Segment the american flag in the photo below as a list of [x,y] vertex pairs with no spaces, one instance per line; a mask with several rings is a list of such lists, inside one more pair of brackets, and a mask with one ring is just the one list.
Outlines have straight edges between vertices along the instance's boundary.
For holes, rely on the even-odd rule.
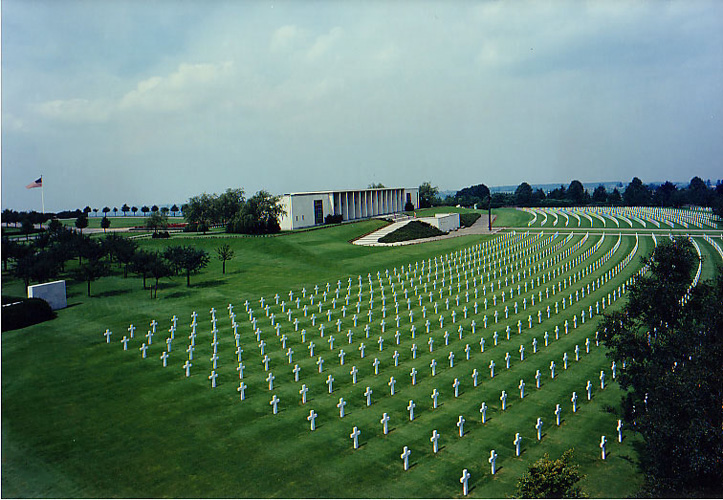
[[33,182],[27,185],[26,188],[29,189],[35,188],[42,187],[42,177],[40,177]]

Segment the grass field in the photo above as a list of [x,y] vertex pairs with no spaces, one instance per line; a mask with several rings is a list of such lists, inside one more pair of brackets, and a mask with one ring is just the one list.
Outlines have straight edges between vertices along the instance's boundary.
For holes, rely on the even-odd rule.
[[[122,216],[109,216],[108,218],[111,223],[110,228],[125,228],[145,225],[146,217]],[[102,216],[97,217],[93,216],[88,218],[88,228],[100,228],[101,226]],[[60,219],[61,223],[65,226],[71,227],[75,227],[75,219]],[[186,221],[183,217],[172,217],[168,216],[168,223],[182,223]]]
[[[172,237],[171,244],[192,244],[211,252],[223,242],[235,249],[235,258],[228,263],[225,276],[215,258],[204,272],[192,277],[190,289],[185,286],[185,276],[162,281],[156,301],[142,288],[140,278],[123,279],[121,272],[93,283],[93,297],[85,297],[85,284],[71,283],[67,294],[70,307],[59,312],[57,320],[2,334],[2,491],[4,497],[460,497],[462,468],[470,470],[470,497],[507,497],[526,467],[545,452],[558,457],[566,448],[575,447],[575,459],[586,476],[581,486],[592,498],[633,496],[641,480],[636,466],[638,437],[626,432],[622,445],[614,440],[617,408],[622,393],[614,381],[600,391],[599,370],[610,371],[610,361],[593,341],[588,355],[584,348],[585,338],[593,339],[598,317],[572,328],[573,318],[614,291],[640,267],[640,257],[654,248],[651,237],[640,237],[638,250],[626,267],[620,264],[636,245],[634,236],[622,236],[619,247],[605,263],[601,259],[619,240],[610,232],[592,255],[582,257],[602,236],[592,233],[584,242],[582,232],[544,242],[517,231],[515,243],[500,246],[504,236],[470,236],[402,247],[357,247],[347,242],[384,224],[373,220],[268,238]],[[493,292],[479,284],[478,315],[462,284],[460,306],[455,305],[456,287],[445,310],[449,273],[443,299],[434,298],[445,318],[441,330],[426,293],[423,298],[432,327],[428,336],[414,290],[405,278],[414,313],[415,340],[400,282],[393,276],[402,266],[439,262],[458,251],[493,241],[499,245],[482,253],[483,266],[516,255],[511,273],[524,272],[526,278],[504,287],[504,277],[498,277],[507,293],[512,288],[516,297],[491,305]],[[299,296],[306,289],[307,318],[293,304],[293,317],[300,321],[298,333],[272,298],[276,293],[289,304],[289,291]],[[275,390],[269,390],[257,340],[243,302],[248,300],[266,343]],[[233,303],[244,364],[245,401],[240,401],[235,342],[226,306]],[[218,319],[218,388],[210,388],[212,306]],[[294,352],[292,365],[259,301],[264,296]],[[182,368],[187,356],[192,311],[198,312],[197,340],[190,378]],[[531,216],[515,210],[499,210],[496,225],[526,225]],[[167,368],[159,360],[173,315],[179,318]],[[605,276],[602,286],[562,309],[560,301]],[[522,294],[528,301],[527,311],[517,297],[516,286],[537,278],[549,281]],[[154,318],[159,330],[143,360],[139,348]],[[351,297],[341,333],[334,326],[352,277]],[[3,295],[24,295],[23,285],[3,274]],[[381,293],[376,273],[385,280],[387,328],[381,333]],[[711,274],[717,255],[706,242],[703,278]],[[365,338],[370,296],[367,274],[374,280],[373,317],[368,338]],[[325,319],[338,279],[341,281],[340,300],[330,322]],[[364,282],[358,328],[353,327],[359,275]],[[527,327],[527,316],[551,306],[552,316]],[[120,341],[131,322],[138,327],[125,352]],[[399,329],[387,269],[399,293]],[[598,445],[602,434],[608,435],[608,459],[602,462]],[[434,428],[440,433],[440,451],[435,455],[428,440]],[[491,448],[498,452],[497,475],[491,476],[488,461]],[[360,449],[354,450],[349,436],[355,425],[361,430]],[[515,457],[512,441],[519,431],[523,438],[522,457]],[[401,448],[410,447],[410,471],[402,470]],[[562,292],[545,297],[545,287],[565,280]],[[317,429],[311,433],[307,419],[310,409],[318,412]],[[554,340],[555,325],[561,329],[567,319],[571,333]],[[553,424],[555,404],[563,406],[562,426]],[[383,435],[380,419],[386,411],[390,416],[389,435]],[[479,407],[484,400],[489,407],[487,424],[481,424]],[[144,248],[161,248],[170,243],[156,240],[142,241]],[[466,417],[464,438],[457,437],[457,417]],[[540,443],[533,426],[540,416],[545,423]],[[585,384],[588,379],[595,385],[591,402],[585,399]],[[302,382],[309,388],[308,401],[302,405],[299,390]],[[368,385],[374,391],[370,408],[362,395]],[[278,416],[271,413],[272,394],[280,399]],[[416,401],[415,419],[410,423],[407,402]],[[431,390],[440,392],[438,409],[432,409]],[[500,408],[500,391],[509,395],[507,411]],[[578,411],[573,414],[569,397],[578,392]],[[341,396],[347,401],[345,418],[336,407]],[[396,395],[390,396],[389,376],[397,378]],[[519,379],[526,381],[526,398],[519,399]],[[359,368],[358,384],[351,383],[351,365]],[[535,389],[535,370],[542,372],[542,388]],[[321,287],[312,308],[309,297],[314,286]],[[456,399],[451,384],[456,377],[462,388]],[[325,384],[328,374],[335,378],[332,395]],[[473,387],[471,370],[479,370],[479,386]],[[297,363],[302,370],[297,384],[291,369]],[[317,357],[324,357],[323,373],[317,373]],[[557,363],[557,376],[551,379],[550,360]],[[496,361],[495,378],[490,378],[489,361]],[[107,328],[113,331],[110,345],[102,335]],[[410,369],[418,370],[416,385],[411,384]],[[580,361],[573,361],[575,345],[581,348]],[[309,340],[317,345],[314,357],[309,356]],[[464,339],[458,339],[457,325],[464,324]],[[429,365],[437,360],[437,374],[432,378]],[[508,341],[503,331],[509,324],[514,332]],[[520,361],[519,346],[526,345],[525,361]],[[434,352],[429,353],[427,338],[434,337]],[[448,366],[447,352],[455,355],[454,367]],[[318,327],[322,319],[327,329],[322,339]],[[470,361],[465,359],[464,345],[471,345]],[[380,360],[379,375],[375,375],[372,360]],[[510,369],[505,368],[505,352],[512,356]],[[326,301],[320,296],[330,282],[330,293]],[[346,361],[341,367],[338,354],[344,348]],[[546,331],[551,337],[547,348],[541,339]],[[499,345],[493,344],[492,332],[499,331]],[[366,356],[361,360],[359,346],[366,343]],[[449,346],[444,345],[443,332],[450,331]],[[610,269],[620,265],[622,271],[611,277]],[[533,354],[532,339],[538,339],[538,353]],[[485,353],[480,352],[480,337],[486,340]],[[543,292],[530,306],[531,293]],[[379,351],[377,337],[384,337],[383,351]],[[519,314],[511,310],[515,300],[519,300]],[[471,332],[470,321],[476,320],[477,334]],[[499,324],[494,325],[493,310],[498,310]],[[481,301],[486,296],[490,303],[486,312]],[[504,319],[504,306],[510,307],[510,318]],[[563,353],[572,361],[563,369]],[[418,351],[414,359],[410,347],[417,343]],[[333,351],[326,340],[336,336]],[[468,318],[462,319],[462,307],[467,306]],[[517,320],[523,322],[522,333],[517,333]],[[399,351],[399,367],[391,353]],[[320,317],[311,325],[311,311]],[[349,346],[346,331],[354,331]],[[481,327],[486,314],[489,328]]]

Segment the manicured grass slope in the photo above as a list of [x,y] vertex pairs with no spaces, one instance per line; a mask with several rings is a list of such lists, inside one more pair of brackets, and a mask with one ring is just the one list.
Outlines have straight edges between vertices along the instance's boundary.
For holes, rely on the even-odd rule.
[[[163,284],[156,300],[150,300],[139,278],[109,277],[93,284],[94,298],[86,298],[84,283],[69,286],[69,307],[52,322],[2,334],[3,496],[240,497],[448,497],[461,495],[459,480],[463,467],[471,470],[471,497],[503,497],[511,494],[516,480],[530,463],[547,451],[554,457],[573,446],[586,477],[582,485],[591,496],[620,497],[633,495],[640,481],[635,464],[637,438],[628,432],[622,446],[614,442],[616,410],[621,394],[614,382],[600,392],[596,374],[610,366],[600,346],[564,371],[561,356],[595,335],[592,320],[532,355],[531,340],[535,336],[542,347],[542,334],[593,303],[596,296],[586,297],[550,319],[505,339],[503,325],[526,321],[528,311],[499,322],[500,344],[493,347],[491,331],[482,329],[483,310],[476,316],[477,336],[467,326],[461,342],[441,301],[451,345],[445,348],[436,315],[430,313],[436,352],[429,354],[423,320],[416,311],[418,358],[411,359],[409,320],[400,306],[402,344],[395,346],[394,328],[386,328],[384,350],[380,353],[375,340],[380,333],[379,290],[375,280],[375,315],[369,340],[363,338],[364,307],[352,346],[347,347],[346,336],[328,325],[326,333],[337,336],[333,353],[302,313],[294,311],[317,345],[314,359],[284,320],[295,362],[302,367],[302,380],[296,383],[279,342],[260,307],[259,296],[271,301],[276,291],[288,301],[288,291],[341,282],[345,295],[347,277],[353,277],[352,297],[343,332],[350,327],[359,273],[366,284],[368,275],[473,246],[486,239],[465,237],[399,248],[368,248],[349,245],[348,240],[382,225],[376,220],[272,238],[172,239],[171,244],[195,244],[210,251],[225,241],[237,252],[224,277],[216,260],[186,288],[183,276]],[[260,354],[243,306],[248,299],[263,330],[276,379],[274,391],[268,391]],[[239,402],[233,335],[225,306],[234,303],[246,367],[247,401]],[[219,310],[219,388],[210,389],[210,307]],[[200,313],[192,377],[182,376],[191,314]],[[577,289],[617,263],[631,251],[635,239],[625,237],[613,260],[568,290]],[[172,315],[180,317],[168,369],[159,362]],[[159,331],[145,361],[137,350],[152,318],[159,321]],[[620,285],[639,264],[638,258],[600,290],[605,293]],[[579,270],[611,248],[616,239],[609,234],[599,252],[562,276]],[[119,341],[130,322],[139,327],[126,353]],[[609,460],[601,462],[597,445],[603,432],[609,437]],[[411,469],[404,473],[399,455],[404,445],[412,449]],[[487,458],[492,447],[498,451],[498,475],[490,476]],[[441,433],[440,454],[433,456],[429,440],[432,428]],[[355,424],[362,432],[359,450],[353,451],[349,434]],[[4,278],[4,294],[22,294],[22,285]],[[512,442],[516,431],[523,435],[523,455],[516,459]],[[589,378],[597,386],[592,402],[584,401],[584,385]],[[310,433],[306,417],[311,407],[319,414],[316,431]],[[534,422],[540,416],[545,423],[542,443],[535,441]],[[390,435],[383,436],[379,420],[383,411],[390,414]],[[562,427],[555,428],[553,410],[558,403],[564,407]],[[303,381],[310,387],[308,404],[301,405],[298,390]],[[465,438],[458,438],[455,424],[459,415],[466,416]],[[478,410],[481,400],[489,405],[487,425],[482,426]],[[391,373],[398,379],[397,394],[390,398],[387,382]],[[580,396],[579,411],[572,415],[569,399],[573,390]],[[340,420],[336,405],[341,395],[347,400],[346,417]],[[279,415],[272,415],[269,401],[274,393],[281,401]],[[373,389],[373,405],[367,409],[362,394],[367,385]],[[432,410],[430,397],[433,387],[440,391],[440,408]],[[499,395],[504,388],[509,395],[508,410],[501,413]],[[653,248],[650,238],[641,238],[638,256]],[[558,363],[558,376],[551,381],[547,367],[553,358]],[[543,388],[536,391],[533,376],[537,368],[543,373]],[[408,422],[407,402],[416,401],[415,422]],[[359,368],[359,382],[355,387],[348,372],[353,364]],[[455,399],[451,384],[456,376],[462,384],[460,397]],[[387,286],[388,325],[394,322],[390,291]],[[345,366],[340,366],[336,353],[340,347],[348,350]],[[527,385],[525,400],[520,400],[517,385],[522,377]],[[337,380],[330,396],[324,381],[329,373]],[[445,357],[450,348],[456,353],[455,367],[450,369]],[[472,388],[471,368],[478,368],[480,386]],[[477,341],[481,333],[487,339],[486,353],[480,353]],[[413,366],[418,370],[417,385],[411,386],[408,374]],[[325,357],[324,374],[317,374],[316,356]],[[504,370],[504,352],[512,353],[512,369]],[[380,374],[375,377],[371,362],[375,356],[381,361]],[[437,376],[431,377],[429,363],[434,356],[438,363]],[[356,348],[361,340],[368,345],[363,361]],[[495,379],[489,379],[489,359],[497,363]],[[110,346],[101,334],[108,327],[114,332]],[[161,248],[168,242],[146,241],[144,247]],[[464,361],[464,344],[472,346],[471,361]],[[529,349],[520,363],[518,349],[522,342]],[[390,354],[400,351],[400,366],[395,368]],[[591,236],[588,242],[571,259],[598,241]],[[555,302],[543,298],[542,308]],[[577,235],[565,248],[580,240]],[[367,285],[363,304],[369,300]]]

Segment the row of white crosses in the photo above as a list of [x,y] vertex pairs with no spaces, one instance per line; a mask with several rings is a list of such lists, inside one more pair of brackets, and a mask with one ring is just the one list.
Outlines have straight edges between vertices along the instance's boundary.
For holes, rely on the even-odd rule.
[[603,227],[607,227],[607,220],[613,221],[616,227],[620,227],[619,219],[625,222],[630,228],[634,228],[633,221],[638,223],[644,228],[648,228],[648,223],[659,229],[663,223],[672,229],[676,225],[686,228],[693,226],[703,229],[706,227],[716,229],[716,225],[712,218],[712,212],[704,210],[687,210],[653,207],[576,207],[572,208],[552,207],[550,208],[526,208],[520,209],[533,215],[533,219],[528,222],[528,226],[538,225],[538,217],[541,217],[540,225],[544,227],[547,223],[548,215],[553,217],[553,226],[557,226],[561,215],[565,220],[565,228],[570,225],[569,215],[577,220],[577,227],[581,226],[581,216],[590,222],[590,226],[595,227],[591,216],[601,221]]
[[[272,411],[276,414],[279,402],[278,397],[274,394],[269,404],[272,406]],[[333,384],[333,378],[331,374],[328,375],[327,380],[329,393],[333,392],[332,386]],[[273,384],[274,376],[269,372],[266,380],[269,384],[269,390],[272,390]],[[240,395],[242,400],[244,399],[244,395],[245,389],[243,380],[242,379],[239,388]],[[211,381],[212,387],[216,385],[216,379],[217,373],[214,377],[215,372],[213,370],[212,373],[209,377]],[[371,390],[368,386],[364,396],[367,398],[367,405],[371,394]],[[390,379],[390,393],[393,394],[394,388],[393,376]],[[270,316],[274,313],[269,313],[269,308],[264,308],[263,304],[261,309],[264,309],[268,318]],[[412,379],[412,385],[414,385],[415,376],[414,372],[417,371],[413,369],[410,375]],[[256,322],[254,322],[255,333],[259,333],[260,329],[258,327]],[[340,413],[344,414],[343,413],[344,405],[340,399]],[[276,328],[276,332],[279,337],[280,342],[284,343],[281,336],[279,334],[279,328]],[[323,361],[320,364],[318,360],[317,361],[320,373],[322,371]],[[413,413],[414,405],[410,409],[410,419],[413,419]],[[189,367],[184,365],[184,368],[188,377]],[[249,315],[250,320],[255,319],[252,311]],[[446,273],[444,264],[442,262],[442,272],[444,276],[445,271]],[[379,342],[380,353],[383,350],[382,343],[383,342]],[[295,375],[295,379],[298,383],[298,371],[296,371]],[[268,358],[265,363],[265,367],[268,372]],[[454,357],[450,356],[450,365],[452,365]],[[229,311],[231,317],[232,313],[232,306],[229,306]],[[343,356],[340,356],[341,365],[344,363]],[[192,326],[193,327],[196,322],[195,316],[194,315]],[[242,365],[239,353],[239,367],[243,366]],[[243,379],[243,372],[241,369],[240,374],[240,378]],[[213,318],[215,321],[215,315],[215,311],[211,313]],[[333,350],[332,343],[334,342],[330,342],[330,350]],[[449,279],[452,280],[453,278],[450,271]],[[276,323],[274,326],[278,325],[278,322],[272,320],[272,323]],[[436,398],[433,394],[434,402],[436,407]],[[374,293],[370,286],[370,295]],[[291,364],[291,355],[289,355],[289,364]],[[315,417],[309,420],[313,424]],[[263,339],[260,340],[260,345],[263,345]],[[295,369],[299,369],[298,364],[295,365]],[[304,391],[303,396],[305,400],[306,391]],[[251,308],[247,306],[247,313]],[[107,336],[108,342],[110,338],[110,335]],[[310,296],[309,300],[310,302],[313,300]],[[348,342],[351,343],[351,335]],[[431,274],[431,266],[427,269],[429,269]],[[401,288],[404,290],[404,286],[402,284]],[[237,348],[241,349],[240,348],[237,342]],[[522,352],[520,356],[525,356]],[[236,324],[234,317],[233,323]],[[276,300],[278,304],[278,295]],[[214,329],[215,331],[215,322],[214,320]],[[382,336],[379,336],[380,340],[382,339]],[[398,362],[395,358],[395,364]],[[261,347],[262,353],[263,351],[263,347]],[[476,384],[476,376],[475,378],[475,386]],[[512,276],[513,280],[514,280],[514,275]],[[391,276],[389,279],[391,283]],[[382,290],[382,297],[384,293]],[[256,337],[259,339],[260,335]],[[526,270],[522,271],[526,273]],[[214,355],[215,353],[215,347],[214,349]],[[360,290],[361,292],[361,285]],[[395,272],[396,275],[396,269]],[[421,282],[421,276],[420,279]],[[298,303],[297,306],[298,309]],[[149,341],[150,344],[150,338]]]
[[[214,369],[215,371],[216,357],[215,346],[216,342],[215,337],[215,327],[216,329],[215,320],[215,311],[213,310],[211,311],[212,317],[212,321],[214,324],[214,355],[212,358],[214,365]],[[189,352],[189,360],[184,366],[187,376],[189,371],[190,365],[190,360],[192,357],[192,353],[193,345],[189,345],[191,352]],[[213,387],[215,387],[216,381],[216,377],[214,371],[212,371],[211,376],[209,376]],[[318,361],[319,371],[321,372],[323,362],[323,358],[320,357]],[[164,366],[166,365],[167,353],[164,352],[162,356]],[[449,354],[450,361],[450,365],[452,365],[454,355],[452,351]],[[380,352],[382,349],[382,345],[383,337],[380,335],[379,340]],[[147,347],[144,345],[140,347],[145,357]],[[342,350],[339,354],[340,354],[341,364],[343,364],[344,354]],[[378,367],[378,360],[375,359],[375,372],[379,373],[377,369]],[[398,361],[398,354],[395,350],[395,366]],[[330,345],[333,349],[333,337],[329,337]],[[239,366],[238,370],[240,373],[243,367],[239,359]],[[193,322],[191,326],[194,327],[196,320],[194,312]],[[310,348],[313,356],[313,343],[310,343]],[[149,346],[151,342],[150,335],[154,332],[149,331]],[[155,332],[155,322],[156,321],[152,322],[152,328]],[[469,357],[469,347],[468,345],[466,350],[467,354],[468,359]],[[363,357],[363,351],[364,347],[361,344],[360,348]],[[268,372],[268,361],[265,362],[266,369]],[[430,336],[430,352],[431,350],[431,342],[432,338]],[[110,336],[108,334],[107,338],[108,342],[110,340]],[[397,334],[397,344],[399,341],[398,332]],[[291,361],[291,355],[289,349],[289,358]],[[272,382],[270,379],[269,383],[272,388]],[[414,353],[416,345],[412,347]],[[268,316],[268,305],[266,310]],[[460,328],[460,338],[461,336],[461,326]],[[480,342],[485,342],[482,338]],[[270,373],[268,377],[273,377]],[[482,351],[484,348],[483,343],[482,345]],[[278,303],[278,294],[276,299]],[[278,334],[278,325],[277,327],[277,336]],[[239,391],[243,394],[242,389]],[[174,322],[174,330],[175,328],[175,320]],[[170,351],[170,343],[169,345],[169,353]],[[250,317],[254,316],[251,313]],[[349,334],[351,337],[351,330]],[[584,289],[583,291],[583,297],[584,295]],[[232,314],[231,310],[229,314]],[[237,343],[237,349],[238,347],[238,341]],[[263,347],[262,348],[262,354],[263,352]],[[508,328],[508,333],[509,331],[509,326]],[[509,332],[508,334],[508,339],[509,337]],[[193,344],[193,339],[191,343]],[[263,345],[263,340],[261,344]],[[170,339],[167,340],[170,342]],[[530,323],[530,327],[532,326]],[[444,266],[443,271],[444,273]],[[513,280],[514,282],[514,275]],[[262,301],[263,304],[263,298]],[[474,331],[474,325],[473,328]],[[496,338],[495,341],[496,344]],[[509,366],[509,360],[508,363]]]
[[[214,356],[211,358],[213,362],[214,366],[214,370],[209,377],[213,388],[216,384],[215,364],[217,359],[215,349],[216,342],[215,335],[215,331],[216,326],[215,321],[215,312],[212,308],[211,315],[212,313],[212,321],[214,325]],[[189,360],[184,364],[184,368],[188,377],[190,365],[190,360],[192,357],[192,353],[193,345],[190,345],[191,352],[189,352]],[[240,378],[243,378],[242,372],[243,366],[240,360],[240,353],[239,355],[239,366],[237,370],[240,372]],[[273,375],[270,373],[267,381],[269,382],[270,389],[272,388],[273,380]],[[149,346],[151,342],[151,338],[150,336],[155,330],[155,320],[152,324],[152,328],[153,332],[149,331]],[[321,372],[323,362],[323,358],[320,357],[317,363],[319,366],[319,371]],[[162,357],[164,365],[166,365],[167,354],[165,351]],[[378,360],[375,359],[375,372],[379,373],[378,372]],[[195,327],[196,321],[195,313],[194,312],[192,327]],[[145,358],[146,346],[140,346]],[[450,365],[452,365],[453,356],[453,352],[450,352]],[[379,337],[380,351],[382,348],[382,336]],[[343,364],[343,350],[340,354],[341,363]],[[241,396],[243,397],[243,387],[240,387],[239,392],[241,392]],[[265,364],[266,369],[268,372],[268,362],[266,359]],[[467,358],[469,358],[469,346],[467,346]],[[397,363],[397,354],[395,351],[395,366]],[[313,345],[314,344],[310,345],[313,356]],[[107,340],[110,341],[110,336],[107,334]],[[363,357],[363,345],[361,346],[362,355]],[[174,319],[174,325],[173,329],[175,329],[175,316]],[[231,316],[233,314],[231,310],[229,310]],[[397,342],[399,342],[398,335],[397,336]],[[278,303],[278,294],[276,299]],[[267,316],[268,314],[268,305],[267,307]],[[289,359],[291,360],[291,355],[289,355]],[[250,314],[250,318],[254,315]],[[431,341],[430,343],[430,351],[431,349]],[[169,345],[169,353],[170,351],[170,343]],[[328,339],[333,341],[333,338]],[[237,349],[238,347],[238,339],[237,342]],[[263,345],[263,340],[260,344]],[[277,329],[277,336],[278,334],[278,327]],[[482,338],[481,340],[483,343],[484,341]],[[332,342],[329,344],[333,346]],[[482,349],[484,349],[483,344],[482,345]],[[434,372],[434,365],[432,369]],[[521,351],[523,349],[521,345]],[[508,367],[509,365],[509,359],[508,361]],[[263,352],[263,346],[262,349],[262,354]],[[193,339],[191,343],[193,344]],[[170,342],[170,339],[167,340]],[[432,340],[430,337],[430,341]],[[298,365],[296,368],[298,369]],[[513,280],[514,282],[514,275]],[[443,270],[444,273],[444,267]],[[584,290],[583,293],[584,296]],[[263,298],[262,301],[263,304]],[[193,337],[193,331],[192,334]]]

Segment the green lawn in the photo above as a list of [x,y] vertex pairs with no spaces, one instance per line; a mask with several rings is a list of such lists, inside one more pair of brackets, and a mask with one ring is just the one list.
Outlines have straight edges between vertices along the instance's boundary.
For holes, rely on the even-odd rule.
[[[527,315],[560,301],[604,274],[633,250],[634,237],[624,237],[616,254],[600,268],[546,300],[544,284],[522,295],[527,298],[541,290],[543,299],[505,320],[503,310],[518,300],[515,287],[570,262],[570,267],[552,281],[552,285],[586,268],[614,246],[618,235],[608,234],[599,250],[584,261],[573,261],[601,238],[593,234],[577,251],[544,269],[516,268],[528,277],[502,288],[515,290],[515,297],[485,311],[479,284],[479,313],[472,311],[473,296],[465,303],[463,286],[459,308],[450,298],[450,310],[435,296],[451,340],[447,348],[428,297],[424,296],[435,344],[430,354],[420,306],[412,301],[417,336],[413,341],[401,285],[395,281],[400,307],[400,346],[396,346],[392,287],[385,281],[387,328],[381,334],[381,297],[376,277],[406,266],[438,261],[486,241],[501,241],[503,236],[469,236],[404,247],[358,247],[348,242],[385,224],[374,220],[264,238],[173,237],[170,241],[145,240],[142,247],[159,249],[169,244],[192,244],[213,253],[209,267],[185,286],[185,276],[162,281],[157,300],[151,300],[139,277],[122,278],[121,272],[93,283],[93,298],[85,297],[85,283],[68,283],[68,307],[50,322],[2,334],[2,410],[3,497],[460,497],[462,468],[470,470],[470,497],[506,497],[528,465],[548,451],[554,458],[571,446],[586,478],[581,486],[593,497],[630,497],[641,482],[636,464],[638,437],[627,431],[622,445],[615,442],[616,411],[622,392],[614,382],[600,391],[598,373],[611,367],[602,346],[584,350],[585,338],[594,339],[596,318],[543,347],[542,336],[568,320],[616,289],[641,265],[638,257],[653,249],[651,238],[641,238],[637,256],[618,274],[593,293],[528,329]],[[308,318],[293,305],[293,315],[317,346],[314,358],[274,301],[275,292],[288,303],[290,289],[296,297],[317,285],[321,288]],[[343,283],[339,303],[323,339],[310,317],[329,282],[332,295],[338,279]],[[282,345],[259,303],[261,295],[270,303],[301,369],[301,381],[295,382]],[[239,400],[234,337],[226,307],[233,302],[245,366],[246,401]],[[276,381],[269,392],[261,354],[243,304],[248,299],[261,330]],[[218,310],[218,388],[211,388],[211,308]],[[199,314],[192,377],[186,378],[183,370],[193,310]],[[583,239],[579,234],[563,245],[565,234],[535,250],[535,255],[561,244],[534,264],[546,262]],[[180,318],[167,369],[159,360],[173,315]],[[350,304],[341,334],[334,327],[350,276],[353,280]],[[227,242],[236,253],[224,276],[213,250]],[[160,323],[146,360],[141,358],[139,348],[152,318]],[[374,309],[370,339],[363,338],[370,298],[367,273],[375,280]],[[3,274],[3,295],[24,295],[23,285]],[[506,225],[529,215],[503,208],[495,225]],[[357,329],[351,325],[357,298],[359,274],[365,284]],[[131,322],[139,329],[125,352],[120,341]],[[600,461],[598,444],[602,433],[609,437],[608,460]],[[433,455],[429,438],[434,428],[442,435],[439,454]],[[412,450],[410,471],[403,471],[400,456],[404,445]],[[487,458],[494,447],[498,454],[498,473],[491,477]],[[523,435],[523,456],[515,457],[512,441],[517,431]],[[361,429],[360,450],[353,450],[349,436],[354,425]],[[461,341],[449,316],[453,308],[465,330]],[[538,416],[545,422],[542,442],[536,442],[534,424]],[[390,433],[384,437],[379,419],[384,411],[390,415]],[[458,438],[455,424],[459,415],[466,416],[465,437]],[[586,380],[597,385],[591,402],[584,400]],[[554,426],[554,405],[563,406],[563,425]],[[299,393],[301,382],[310,388],[308,403],[302,406]],[[306,418],[312,408],[320,415],[313,433]],[[487,424],[480,422],[479,407],[483,400],[489,405]],[[279,414],[273,416],[269,402],[274,393],[280,399]],[[406,408],[410,398],[416,402],[415,420],[410,423]],[[571,412],[570,395],[575,390],[580,398],[577,414]],[[367,408],[362,394],[368,385],[373,391],[373,404]],[[500,411],[500,391],[509,393],[508,410]],[[336,406],[340,396],[348,402],[343,420]],[[325,381],[329,373],[335,378],[334,393],[329,395]],[[389,396],[389,376],[397,378],[397,394]],[[358,385],[351,384],[350,366],[359,368]],[[430,395],[437,387],[440,407],[433,410]],[[519,379],[526,380],[526,398],[519,400]],[[457,399],[451,385],[455,377],[463,384]],[[541,370],[543,387],[535,389],[534,372]],[[550,379],[549,361],[558,363],[557,377]],[[479,387],[472,387],[472,368],[479,371]],[[568,371],[562,368],[562,354],[572,356]],[[496,377],[489,379],[489,360],[496,362]],[[436,377],[431,376],[429,365],[433,357],[438,364]],[[513,355],[510,370],[504,368],[504,353]],[[339,348],[347,351],[345,366],[339,365]],[[574,361],[574,345],[583,348],[579,363]],[[454,368],[448,367],[447,352],[456,353]],[[317,356],[325,358],[323,373],[317,373]],[[411,386],[409,371],[417,369],[417,385]],[[526,345],[525,361],[519,361],[519,344]],[[102,334],[107,328],[114,331],[109,345]],[[360,359],[359,343],[366,343],[366,358]],[[503,332],[508,323],[514,332],[508,341]],[[393,350],[400,351],[399,367],[394,367]],[[374,375],[373,358],[381,362],[379,375]],[[532,354],[532,338],[539,341],[539,353]],[[486,338],[485,353],[480,353],[479,336]],[[464,346],[470,343],[471,359],[465,361]],[[499,331],[499,345],[493,346],[492,331]],[[336,337],[333,352],[326,341],[331,334]],[[376,340],[382,334],[385,348],[380,353]],[[418,344],[417,359],[412,359],[411,343]],[[471,334],[470,321],[475,318],[478,333]],[[486,251],[499,265],[502,255]],[[467,305],[469,318],[462,320],[462,306]],[[495,308],[500,316],[498,326],[491,317]],[[523,321],[522,334],[517,334],[516,320]],[[354,331],[351,347],[344,332]],[[520,242],[506,251],[521,252]],[[486,313],[490,328],[481,327]],[[410,298],[417,299],[407,280]],[[532,239],[518,231],[516,238]]]
[[[141,226],[145,225],[146,217],[122,216],[109,216],[108,218],[111,223],[110,228],[124,228],[128,227]],[[102,216],[96,217],[91,215],[88,219],[88,228],[100,228],[101,226]],[[75,227],[75,219],[61,219],[60,221],[64,226]],[[181,223],[185,222],[184,217],[168,217],[168,223]]]

